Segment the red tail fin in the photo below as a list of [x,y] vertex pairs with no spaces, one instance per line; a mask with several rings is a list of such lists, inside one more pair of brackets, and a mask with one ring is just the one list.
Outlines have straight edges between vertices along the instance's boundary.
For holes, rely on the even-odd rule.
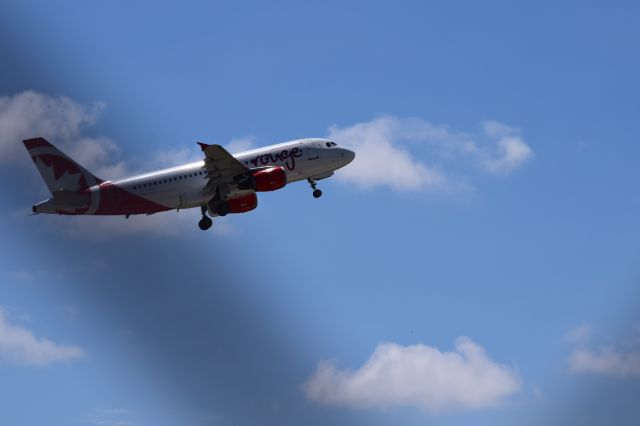
[[52,194],[58,190],[78,191],[102,183],[102,179],[96,177],[43,138],[39,137],[22,141],[23,142],[40,173],[48,188]]

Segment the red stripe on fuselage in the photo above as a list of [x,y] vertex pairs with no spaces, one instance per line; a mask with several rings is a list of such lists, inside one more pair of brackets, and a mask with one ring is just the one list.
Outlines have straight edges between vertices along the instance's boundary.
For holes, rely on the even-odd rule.
[[147,214],[170,210],[171,208],[158,204],[144,198],[131,193],[109,182],[99,184],[100,196],[100,203],[94,215],[116,215],[139,214]]

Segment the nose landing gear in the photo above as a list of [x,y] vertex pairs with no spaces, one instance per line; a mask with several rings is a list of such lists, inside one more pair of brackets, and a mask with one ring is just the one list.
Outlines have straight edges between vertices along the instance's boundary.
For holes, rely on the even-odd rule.
[[317,185],[315,180],[311,178],[308,178],[307,180],[313,190],[313,194],[312,192],[314,198],[318,198],[321,197],[322,193],[323,192],[319,189],[317,189],[316,185]]
[[201,206],[202,215],[202,219],[200,220],[198,224],[200,229],[203,230],[207,230],[211,227],[213,223],[212,219],[207,216],[206,213],[206,209],[207,209],[206,205],[202,205],[204,206]]

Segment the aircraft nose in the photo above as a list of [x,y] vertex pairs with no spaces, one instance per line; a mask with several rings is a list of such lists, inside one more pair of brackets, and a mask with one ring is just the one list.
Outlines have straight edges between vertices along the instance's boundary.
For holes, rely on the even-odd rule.
[[351,150],[344,148],[342,148],[342,156],[346,162],[345,164],[347,164],[353,161],[355,157],[355,152]]

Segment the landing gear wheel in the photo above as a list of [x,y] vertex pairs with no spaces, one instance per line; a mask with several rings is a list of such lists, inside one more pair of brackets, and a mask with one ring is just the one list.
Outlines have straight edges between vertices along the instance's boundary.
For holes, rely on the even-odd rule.
[[314,198],[318,198],[322,195],[322,191],[318,189],[317,189],[315,180],[311,178],[308,178],[307,180],[313,190],[313,196]]
[[202,230],[206,230],[210,228],[212,226],[213,222],[211,218],[210,218],[206,215],[207,209],[206,205],[202,205],[201,208],[202,218],[199,222],[199,228]]
[[198,224],[200,229],[203,230],[207,230],[211,227],[213,223],[212,219],[206,216],[203,216],[201,220],[200,220]]

